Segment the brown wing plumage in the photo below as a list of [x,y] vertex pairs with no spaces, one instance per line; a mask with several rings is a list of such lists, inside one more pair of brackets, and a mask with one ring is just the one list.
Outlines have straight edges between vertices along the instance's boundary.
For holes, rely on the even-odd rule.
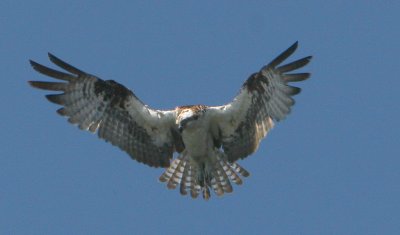
[[279,121],[285,118],[290,111],[295,102],[292,97],[300,92],[300,88],[288,85],[289,82],[295,82],[302,81],[310,77],[310,73],[295,73],[291,74],[287,73],[293,71],[302,67],[309,63],[311,56],[300,59],[285,65],[279,65],[297,50],[297,42],[290,47],[258,72],[251,75],[244,83],[239,93],[231,103],[223,106],[213,107],[216,126],[214,129],[216,134],[222,139],[222,147],[230,162],[244,158],[257,150],[259,143],[273,126],[273,121]]
[[175,111],[165,111],[153,110],[144,105],[131,91],[115,81],[109,80],[103,80],[97,77],[84,72],[49,54],[49,57],[52,62],[69,73],[62,72],[43,66],[33,61],[29,61],[35,70],[43,74],[66,82],[55,82],[29,81],[32,86],[40,89],[64,92],[60,94],[52,94],[45,96],[48,100],[64,107],[57,110],[60,115],[67,116],[70,123],[77,124],[80,129],[97,132],[99,137],[112,144],[117,146],[128,153],[133,159],[153,167],[168,167],[174,151],[174,139],[171,134],[171,129],[175,128]]

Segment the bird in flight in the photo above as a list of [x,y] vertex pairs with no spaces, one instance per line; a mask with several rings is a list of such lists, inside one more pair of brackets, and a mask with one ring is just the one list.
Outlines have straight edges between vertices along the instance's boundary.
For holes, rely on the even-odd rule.
[[[76,125],[81,129],[96,133],[99,137],[128,153],[132,159],[152,167],[167,168],[158,180],[166,183],[169,189],[179,188],[182,195],[190,194],[195,199],[200,193],[206,200],[210,198],[210,189],[218,196],[234,191],[231,183],[242,184],[242,177],[248,177],[250,173],[236,162],[256,152],[260,142],[272,128],[275,122],[282,120],[287,116],[295,102],[292,97],[300,92],[300,88],[289,85],[288,83],[302,81],[310,77],[310,73],[289,73],[309,64],[311,55],[284,65],[280,64],[294,53],[298,45],[296,42],[259,71],[250,75],[234,99],[230,103],[220,106],[192,105],[179,106],[171,110],[160,110],[152,109],[140,100],[131,90],[112,80],[103,80],[68,64],[50,53],[48,54],[50,61],[65,71],[59,71],[32,61],[30,63],[34,69],[40,73],[59,80],[50,82],[44,81],[29,81],[30,85],[39,89],[62,92],[45,96],[49,101],[62,106],[56,113],[68,117],[69,122]],[[173,160],[175,151],[177,156]]]

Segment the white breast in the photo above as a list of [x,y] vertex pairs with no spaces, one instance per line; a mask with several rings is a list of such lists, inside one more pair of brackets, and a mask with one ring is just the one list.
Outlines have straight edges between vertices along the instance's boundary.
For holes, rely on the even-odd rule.
[[183,131],[182,136],[183,141],[185,145],[185,148],[192,157],[202,157],[208,155],[209,144],[211,137],[208,131],[208,129],[204,128],[194,128],[192,129],[187,129]]

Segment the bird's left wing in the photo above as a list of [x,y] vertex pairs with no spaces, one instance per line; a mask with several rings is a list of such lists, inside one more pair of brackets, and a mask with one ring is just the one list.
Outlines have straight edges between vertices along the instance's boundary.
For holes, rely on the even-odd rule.
[[163,111],[150,109],[134,95],[134,93],[120,84],[112,80],[103,80],[95,76],[82,71],[70,65],[54,56],[49,53],[49,57],[52,62],[69,73],[62,72],[43,66],[33,61],[29,61],[35,70],[43,74],[66,82],[54,82],[30,81],[31,85],[36,88],[47,90],[64,92],[60,94],[52,94],[45,96],[49,101],[64,106],[56,111],[61,115],[69,117],[68,121],[73,124],[77,124],[80,129],[87,130],[91,132],[97,132],[99,137],[112,144],[117,146],[128,153],[133,159],[153,167],[165,167],[169,166],[175,148],[174,138],[172,133],[175,129],[175,111]]
[[293,95],[300,93],[300,88],[294,87],[287,84],[290,82],[296,82],[305,80],[311,75],[308,73],[286,73],[304,67],[310,60],[311,56],[303,58],[285,65],[279,65],[297,49],[297,42],[296,42],[267,65],[263,67],[260,71],[251,75],[243,85],[239,93],[232,102],[224,106],[210,107],[208,112],[212,120],[213,125],[212,127],[214,138],[218,139],[229,161],[232,162],[246,157],[258,149],[259,143],[273,126],[273,121],[279,121],[285,118],[294,102]]

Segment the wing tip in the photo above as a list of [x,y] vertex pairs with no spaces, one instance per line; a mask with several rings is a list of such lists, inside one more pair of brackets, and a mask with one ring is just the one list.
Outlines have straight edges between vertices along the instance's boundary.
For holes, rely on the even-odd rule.
[[300,42],[296,41],[284,52],[288,52],[286,53],[290,55],[289,56],[295,52],[297,50],[299,43]]
[[287,82],[298,82],[306,80],[310,78],[311,77],[311,73],[296,73],[292,74],[284,74],[283,77],[284,81]]
[[29,59],[29,62],[31,66],[34,70],[39,71],[38,68],[38,67],[43,66],[33,60]]
[[313,56],[308,56],[303,59],[307,60],[309,62],[312,60]]
[[35,85],[36,81],[28,81],[28,84],[33,87],[37,88]]
[[66,83],[51,82],[37,81],[28,81],[28,82],[32,87],[45,90],[58,91],[65,91],[67,86]]
[[297,41],[294,43],[288,48],[280,54],[274,59],[266,66],[263,69],[266,67],[269,68],[274,68],[277,66],[293,54],[296,50],[298,46],[298,41]]
[[289,51],[289,49],[294,51],[295,50],[299,47],[298,46],[299,43],[297,39],[288,49]]
[[290,90],[289,95],[294,96],[299,94],[300,92],[301,94],[301,88],[293,86],[289,86],[290,88]]
[[49,94],[44,97],[48,98],[46,99],[51,102],[59,105],[63,105],[64,104],[64,100],[61,98],[60,94]]
[[57,63],[53,61],[59,61],[60,59],[53,54],[49,52],[47,54],[50,61],[51,61],[56,64]]
[[28,81],[29,85],[32,87],[40,89],[48,90],[48,88],[43,85],[43,82],[39,81]]
[[302,59],[305,60],[304,65],[302,66],[304,66],[311,62],[311,61],[313,57],[314,56],[307,56]]
[[63,67],[58,64],[63,64],[64,62],[53,54],[49,52],[47,54],[50,61],[55,64],[61,67]]
[[61,68],[71,73],[80,76],[78,75],[83,75],[87,74],[83,71],[73,66],[59,58],[52,54],[52,53],[49,52],[47,53],[50,61]]

